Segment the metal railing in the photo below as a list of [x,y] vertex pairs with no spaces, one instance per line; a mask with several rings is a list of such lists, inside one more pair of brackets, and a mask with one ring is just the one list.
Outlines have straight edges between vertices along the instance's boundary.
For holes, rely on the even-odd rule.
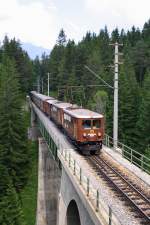
[[132,163],[133,164],[137,166],[142,170],[148,173],[149,175],[150,173],[150,158],[149,158],[133,149],[120,142],[117,142],[117,148],[114,149],[113,146],[113,138],[106,134],[105,133],[105,137],[103,143],[108,147],[112,149],[117,152]]
[[99,189],[95,187],[92,183],[90,178],[86,176],[83,168],[78,164],[76,160],[72,155],[69,149],[63,149],[63,146],[60,146],[58,152],[59,157],[66,165],[72,174],[76,179],[79,185],[82,189],[90,202],[94,208],[96,213],[100,213],[99,214],[103,222],[101,223],[112,225],[120,225],[121,223],[112,210],[112,208],[107,205],[102,199],[100,195]]

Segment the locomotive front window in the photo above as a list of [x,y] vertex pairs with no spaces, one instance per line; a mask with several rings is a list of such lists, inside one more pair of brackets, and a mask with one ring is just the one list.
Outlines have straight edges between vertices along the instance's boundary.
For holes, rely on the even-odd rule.
[[93,129],[100,128],[100,120],[93,120]]
[[85,129],[91,129],[91,120],[83,120],[82,123],[82,127]]

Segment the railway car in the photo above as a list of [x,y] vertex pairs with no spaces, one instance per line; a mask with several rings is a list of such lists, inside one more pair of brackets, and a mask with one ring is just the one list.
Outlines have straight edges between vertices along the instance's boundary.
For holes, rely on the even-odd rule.
[[63,118],[63,123],[62,125],[67,132],[68,135],[71,139],[78,147],[82,152],[83,154],[87,155],[91,153],[92,152],[96,154],[99,154],[102,147],[102,142],[104,135],[104,119],[103,115],[97,113],[86,109],[80,108],[66,108],[68,109],[64,109]]
[[56,125],[62,126],[63,122],[63,110],[67,108],[72,106],[72,104],[64,102],[54,102],[53,104],[52,102],[51,114],[51,118],[58,124]]
[[53,98],[42,94],[35,92],[37,91],[32,91],[31,94],[31,98],[32,100],[41,110],[42,111],[45,113],[46,111],[46,102],[47,100],[51,100],[55,98]]
[[40,108],[41,102],[41,100],[39,94],[35,91],[31,91],[30,94],[31,99],[36,105],[36,107],[37,105],[39,109]]
[[51,108],[53,103],[57,102],[59,101],[53,98],[52,98],[50,99],[49,99],[44,102],[45,108],[45,113],[50,119],[51,117]]
[[40,106],[41,112],[42,110],[45,114],[46,112],[46,103],[48,100],[52,100],[53,98],[45,95],[39,94],[38,95],[39,99],[40,97],[41,102]]

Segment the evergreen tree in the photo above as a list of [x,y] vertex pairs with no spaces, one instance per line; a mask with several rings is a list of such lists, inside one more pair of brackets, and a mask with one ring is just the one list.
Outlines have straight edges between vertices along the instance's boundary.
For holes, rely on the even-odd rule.
[[135,142],[136,142],[135,137],[136,128],[135,125],[137,121],[138,101],[139,96],[138,93],[138,88],[135,77],[134,71],[132,67],[132,66],[127,59],[126,60],[123,66],[119,75],[119,140],[120,140],[130,146],[134,146]]
[[66,39],[66,35],[63,29],[61,29],[59,33],[58,38],[56,42],[59,46],[65,46],[66,42],[67,42]]
[[[1,159],[0,160],[0,176],[1,174],[0,181],[0,224],[3,225],[23,225],[25,224],[23,218],[22,210],[21,209],[19,200],[16,192],[14,188],[10,177],[5,166],[2,163]],[[1,145],[0,150],[0,155],[2,150],[3,149]],[[1,158],[1,155],[0,157]]]
[[8,170],[10,177],[12,178],[13,184],[17,191],[20,191],[25,184],[27,179],[28,173],[29,154],[27,147],[27,137],[24,127],[24,119],[20,97],[19,85],[18,80],[18,75],[16,71],[14,63],[5,55],[2,62],[0,66],[1,81],[0,86],[0,145],[2,146],[5,153],[4,164]]
[[28,55],[21,47],[21,46],[20,42],[15,40],[15,38],[11,40],[9,40],[7,36],[6,36],[3,42],[3,44],[2,49],[4,54],[6,55],[15,62],[16,66],[16,69],[19,75],[18,80],[19,81],[22,92],[26,92],[30,90],[31,90],[34,79],[34,76],[32,63]]
[[146,74],[146,78],[145,78],[142,90],[141,102],[138,114],[138,119],[136,128],[137,134],[137,139],[138,141],[136,145],[137,149],[141,151],[143,153],[145,153],[148,148],[150,147],[150,118],[149,120],[150,112],[150,76],[150,71]]
[[148,49],[148,44],[143,41],[138,41],[132,51],[133,52],[132,54],[133,60],[132,60],[134,64],[136,74],[136,78],[140,86],[142,86],[142,85],[146,71],[150,65],[149,61],[150,55],[150,45]]
[[112,42],[119,42],[119,37],[120,37],[118,28],[116,28],[116,29],[112,31],[111,36]]

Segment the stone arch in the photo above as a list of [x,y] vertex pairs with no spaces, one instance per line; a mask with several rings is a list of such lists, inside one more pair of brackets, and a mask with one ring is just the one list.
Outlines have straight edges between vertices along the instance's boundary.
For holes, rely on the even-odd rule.
[[68,206],[66,216],[66,225],[81,225],[79,212],[78,207],[75,200],[71,200],[71,201]]

